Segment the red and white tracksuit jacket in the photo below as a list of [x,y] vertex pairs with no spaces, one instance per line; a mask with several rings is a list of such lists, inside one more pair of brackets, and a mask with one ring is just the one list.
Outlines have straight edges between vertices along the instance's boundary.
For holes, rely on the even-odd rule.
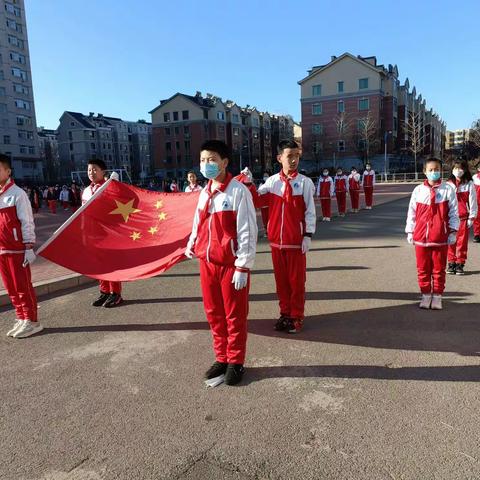
[[323,217],[327,218],[331,218],[331,197],[333,197],[335,192],[333,180],[331,176],[327,175],[328,176],[321,176],[318,181],[317,185],[316,194],[320,199],[321,206],[322,212]]
[[349,186],[348,177],[344,174],[340,176],[336,175],[334,178],[334,185],[337,202],[338,210],[339,214],[344,214],[346,211],[346,203],[347,193],[349,190]]
[[[288,317],[303,319],[305,302],[306,262],[306,255],[302,254],[301,246],[305,235],[314,235],[316,223],[316,214],[314,200],[315,187],[311,179],[301,174],[296,173],[288,179],[282,172],[271,176],[258,189],[260,202],[269,206],[269,220],[267,233],[271,248],[275,279],[281,314]],[[290,186],[287,190],[287,180]]]
[[361,178],[360,174],[356,173],[348,175],[348,182],[351,201],[351,205],[353,210],[359,210],[359,203],[360,189],[361,185],[360,182]]
[[251,194],[246,186],[228,174],[224,184],[212,192],[212,181],[201,191],[187,248],[194,252],[200,260],[200,276],[205,312],[212,332],[214,349],[217,361],[227,363],[244,364],[246,349],[249,281],[246,288],[235,290],[232,280],[235,270],[249,272],[254,263],[258,230],[255,210]]
[[[477,172],[477,174],[473,175],[473,182],[475,187],[477,199],[477,210],[480,211],[480,176]],[[480,236],[480,217],[478,214],[476,218],[475,218],[473,227],[474,231],[474,236]]]
[[10,178],[0,192],[0,273],[6,290],[16,311],[16,319],[23,320],[37,321],[37,302],[31,279],[30,265],[23,266],[25,251],[25,243],[35,243],[35,230],[32,210],[30,202],[26,192],[15,184]]
[[200,185],[196,184],[192,187],[189,183],[185,189],[185,193],[190,193],[200,191],[202,190],[202,187]]
[[450,180],[448,183],[455,189],[458,203],[458,212],[460,221],[455,244],[448,246],[448,262],[453,263],[465,264],[467,257],[469,233],[469,229],[467,224],[469,220],[473,222],[477,217],[478,208],[477,201],[477,197],[473,180],[466,183],[454,182]]
[[371,207],[373,204],[373,193],[375,182],[375,170],[365,170],[362,176],[362,180],[361,184],[363,188],[365,196],[365,202],[367,207]]
[[418,185],[412,193],[409,205],[405,232],[413,234],[413,239],[416,249],[418,281],[421,291],[426,294],[432,293],[437,294],[443,293],[445,286],[445,270],[446,266],[449,234],[457,231],[459,227],[458,204],[454,188],[447,183],[439,182],[432,187],[426,180],[422,185]]
[[[99,283],[100,293],[115,293],[120,295],[122,290],[122,286],[121,282],[114,282],[110,281],[100,280]],[[93,183],[86,187],[82,193],[82,205],[86,203],[98,190],[101,186],[105,184],[105,180],[101,181],[101,182],[94,184]]]

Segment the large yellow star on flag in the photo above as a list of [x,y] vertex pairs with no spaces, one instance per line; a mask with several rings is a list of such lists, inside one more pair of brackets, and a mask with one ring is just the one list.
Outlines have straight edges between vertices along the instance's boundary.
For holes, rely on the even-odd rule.
[[128,202],[124,204],[123,203],[116,200],[115,201],[117,208],[109,213],[110,214],[121,214],[125,222],[128,222],[130,215],[141,211],[141,210],[134,208],[133,205],[134,199],[133,199]]
[[139,232],[132,232],[132,235],[131,233],[130,238],[132,238],[132,240],[136,241],[137,239],[141,238],[141,233]]

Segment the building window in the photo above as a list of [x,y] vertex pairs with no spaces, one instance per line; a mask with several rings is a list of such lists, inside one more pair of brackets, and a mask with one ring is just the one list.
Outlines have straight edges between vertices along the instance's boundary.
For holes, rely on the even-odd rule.
[[233,130],[233,135],[235,136],[239,136],[240,129],[238,127],[234,127]]
[[177,151],[180,150],[180,142],[178,141],[175,142],[175,147]]
[[178,115],[178,111],[174,111],[173,114],[173,121],[178,121],[179,116]]
[[322,113],[322,104],[318,103],[312,105],[312,114],[315,115],[321,115]]
[[18,68],[13,68],[12,67],[11,72],[14,77],[20,78],[25,81],[27,80],[27,75],[26,71],[24,71]]
[[189,130],[189,126],[184,126],[183,130],[184,134],[185,135],[189,135],[190,131]]
[[321,96],[321,85],[313,85],[312,88],[312,96]]
[[220,136],[224,136],[225,134],[225,127],[223,126],[219,126],[218,129],[218,135]]
[[363,79],[359,79],[359,89],[368,89],[368,78],[361,78]]
[[13,20],[7,19],[6,22],[7,26],[13,30],[18,31],[16,32],[22,33],[22,28],[21,24],[18,23]]
[[5,10],[9,13],[17,17],[21,17],[21,12],[20,8],[17,7],[12,4],[6,2],[5,5]]
[[73,151],[74,149],[73,143],[70,143],[69,146],[70,151]]
[[339,140],[337,143],[337,148],[338,152],[344,152],[345,150],[345,141],[343,140]]
[[357,130],[360,131],[364,129],[365,121],[364,119],[358,119],[357,122]]
[[7,111],[7,104],[4,103],[0,103],[0,113],[6,113]]
[[25,145],[20,145],[20,153],[26,154],[28,150],[28,147]]
[[90,145],[92,150],[96,150],[96,144],[95,143],[91,143]]
[[358,110],[361,111],[369,110],[369,99],[360,99],[358,102]]
[[165,147],[167,152],[171,152],[172,148],[171,142],[166,142]]
[[23,50],[24,48],[24,41],[12,35],[8,35],[8,43],[13,46],[15,46]]
[[171,131],[170,127],[165,127],[165,134],[166,136],[170,136],[171,135]]
[[23,85],[14,83],[16,84],[13,85],[13,89],[15,93],[27,94],[28,95],[29,93],[29,88]]
[[182,119],[184,120],[188,120],[189,118],[189,112],[188,110],[184,110],[183,112],[182,110]]
[[252,119],[252,122],[253,126],[258,127],[259,127],[259,119],[255,117],[255,118]]
[[312,133],[315,134],[319,135],[323,134],[323,125],[321,124],[316,123],[312,125]]
[[26,63],[26,58],[24,55],[14,52],[10,52],[10,58],[11,60],[19,63],[24,64]]
[[175,135],[179,135],[179,127],[174,127],[174,133]]
[[35,155],[35,147],[33,146],[29,146],[28,149],[28,153],[33,155],[34,153]]
[[6,144],[10,144],[10,136],[8,135],[4,135],[3,138],[3,143]]
[[323,143],[317,141],[313,143],[313,153],[316,154],[320,153],[323,149]]
[[5,87],[0,87],[0,96],[4,96],[6,95],[6,91]]
[[237,123],[239,123],[239,115],[237,114],[232,114],[232,122]]
[[257,132],[255,132],[254,134],[253,132],[253,137],[254,139],[258,139],[259,136]]
[[27,101],[26,101],[19,99],[15,99],[15,105],[16,107],[21,109],[30,110],[30,103]]
[[337,102],[337,112],[340,113],[344,113],[345,111],[345,106],[344,101],[341,100]]
[[190,141],[184,141],[184,146],[186,154],[188,154],[190,150]]
[[0,70],[0,80],[4,80],[4,74],[3,70]]
[[343,81],[339,81],[338,83],[337,81],[337,89],[338,93],[340,93],[344,92],[344,83]]
[[217,120],[222,120],[222,122],[225,118],[225,116],[224,112],[220,112],[220,111],[216,113]]
[[170,120],[170,113],[165,113],[163,114],[164,122],[169,122]]

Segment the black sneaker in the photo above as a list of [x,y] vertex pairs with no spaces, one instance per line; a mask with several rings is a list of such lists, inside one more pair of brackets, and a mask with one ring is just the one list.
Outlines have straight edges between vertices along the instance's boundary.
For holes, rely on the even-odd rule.
[[92,301],[92,306],[99,307],[103,305],[109,297],[111,295],[108,293],[100,292],[100,296],[93,302]]
[[477,236],[474,236],[473,241],[475,243],[480,243],[480,237],[479,235],[475,235]]
[[242,364],[229,364],[226,371],[224,383],[231,386],[239,383],[242,379],[245,369]]
[[215,361],[211,367],[205,372],[205,377],[206,379],[210,379],[215,378],[221,375],[226,373],[228,364],[226,363]]
[[277,321],[274,326],[274,329],[277,331],[284,331],[287,329],[289,322],[289,317],[284,315],[280,315],[280,317]]
[[448,263],[448,267],[446,273],[449,274],[455,275],[457,272],[457,264],[455,263]]
[[464,264],[456,264],[456,274],[459,275],[464,275]]
[[107,299],[103,305],[103,307],[108,308],[112,308],[119,305],[123,302],[123,298],[119,294],[113,293],[109,295]]

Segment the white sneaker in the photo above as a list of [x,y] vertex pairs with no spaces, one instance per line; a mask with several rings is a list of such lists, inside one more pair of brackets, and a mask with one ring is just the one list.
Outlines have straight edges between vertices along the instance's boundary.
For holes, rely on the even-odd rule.
[[422,297],[422,299],[419,305],[420,308],[424,309],[428,309],[431,307],[432,301],[432,296],[429,294],[423,294]]
[[13,336],[17,329],[18,329],[22,326],[23,320],[17,319],[15,324],[14,324],[13,328],[8,331],[6,335],[9,336],[13,337]]
[[326,221],[326,217],[324,217],[323,216],[322,221]]
[[13,335],[14,338],[26,338],[42,331],[44,327],[38,322],[33,322],[29,320],[25,320],[21,326]]
[[330,217],[326,217],[325,220],[325,221],[330,222],[331,220],[331,218]]
[[367,206],[366,209],[366,210],[370,210],[373,208],[371,206]]
[[442,296],[440,295],[433,295],[432,298],[431,309],[440,310],[443,308],[442,305]]

